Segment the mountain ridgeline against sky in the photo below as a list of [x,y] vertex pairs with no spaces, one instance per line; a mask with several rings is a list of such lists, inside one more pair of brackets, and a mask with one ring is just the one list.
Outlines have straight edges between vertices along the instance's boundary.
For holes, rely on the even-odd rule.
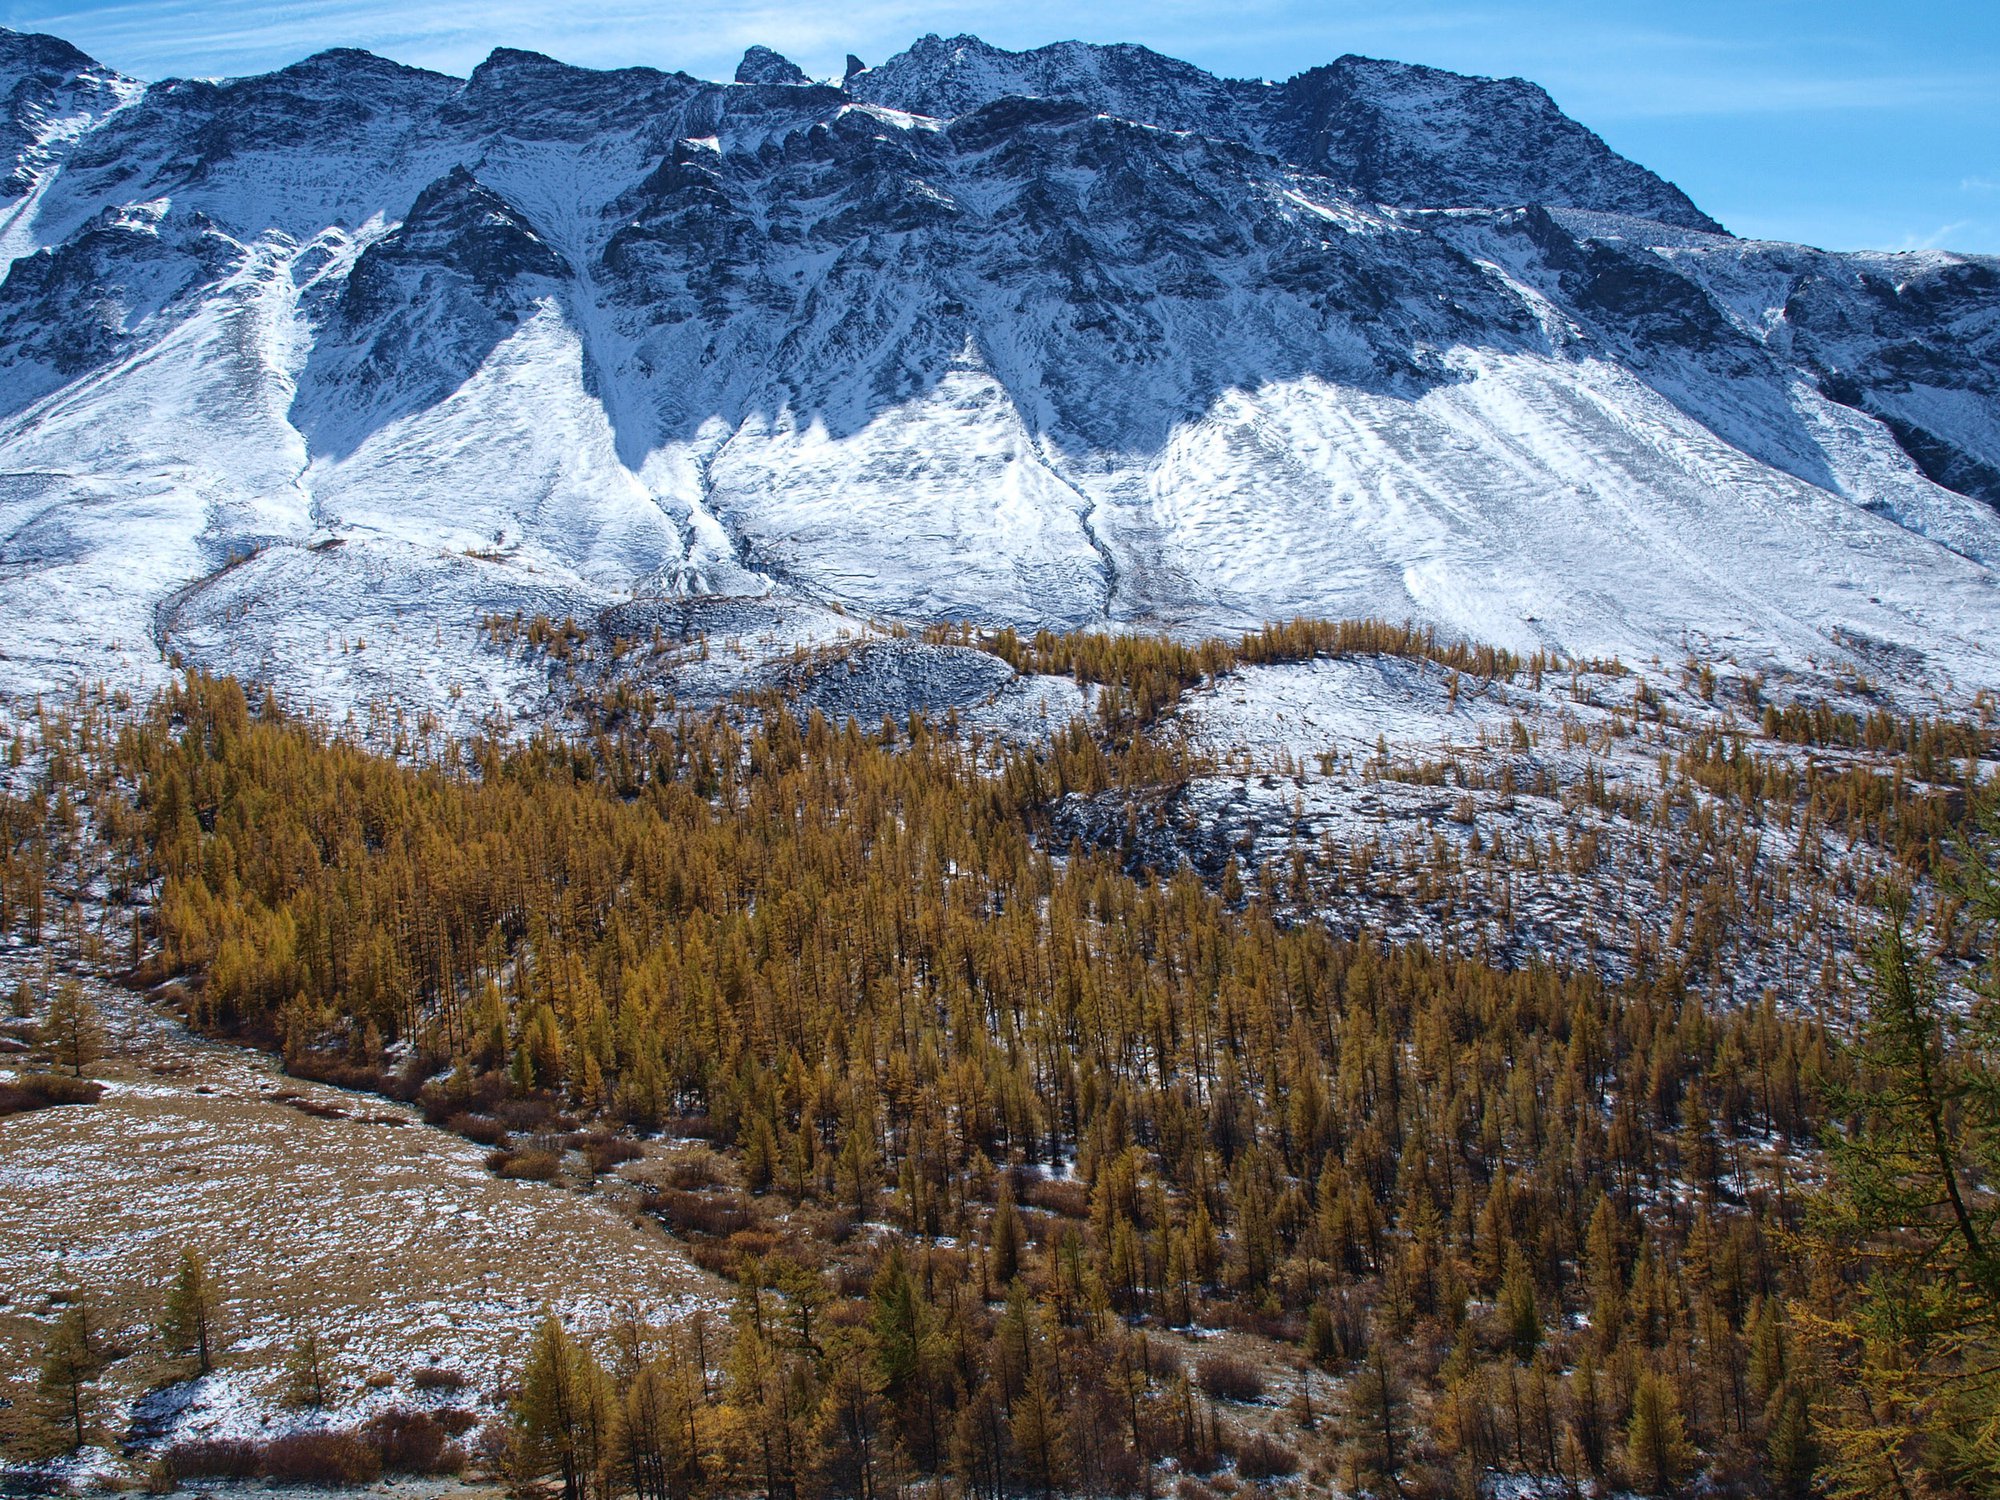
[[1063,43],[1020,54],[938,36],[831,83],[753,47],[728,85],[640,68],[598,73],[503,49],[462,80],[338,50],[259,78],[138,84],[50,38],[1,33],[0,604],[12,626],[0,686],[39,689],[79,671],[146,674],[172,652],[314,688],[345,630],[374,616],[436,618],[438,692],[481,612],[540,601],[583,610],[642,594],[801,596],[888,618],[1220,628],[1286,615],[1413,617],[1504,646],[1653,654],[1698,642],[1757,661],[1861,653],[1967,689],[2000,684],[1991,626],[2000,616],[2000,260],[1949,254],[1846,255],[1732,238],[1674,186],[1614,152],[1534,86],[1347,56],[1281,83],[1224,80],[1140,47]]

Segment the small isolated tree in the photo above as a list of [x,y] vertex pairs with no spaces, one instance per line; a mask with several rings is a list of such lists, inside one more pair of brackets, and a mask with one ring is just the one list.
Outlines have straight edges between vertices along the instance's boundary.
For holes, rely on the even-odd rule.
[[85,1443],[91,1408],[90,1389],[104,1363],[93,1344],[86,1307],[80,1300],[66,1309],[54,1327],[43,1351],[38,1383],[42,1395],[49,1404],[54,1422],[70,1436],[70,1449],[81,1448]]
[[1821,1460],[1806,1395],[1798,1384],[1787,1378],[1775,1389],[1765,1411],[1765,1444],[1766,1472],[1773,1494],[1784,1500],[1805,1500],[1814,1493],[1814,1476]]
[[320,1409],[333,1405],[335,1384],[330,1360],[316,1329],[311,1324],[300,1324],[297,1329],[283,1368],[281,1398],[288,1407]]
[[762,1193],[768,1190],[774,1179],[778,1155],[775,1137],[768,1118],[760,1113],[750,1122],[747,1133],[743,1162],[745,1185],[752,1193]]
[[1019,1473],[1024,1486],[1036,1491],[1046,1500],[1050,1500],[1065,1480],[1067,1455],[1061,1411],[1040,1371],[1033,1372],[1021,1395],[1015,1399],[1010,1412],[1012,1434],[1017,1452]]
[[834,1336],[827,1363],[827,1377],[809,1448],[817,1456],[812,1471],[822,1492],[850,1496],[855,1500],[876,1500],[895,1485],[886,1482],[894,1444],[888,1438],[889,1415],[882,1399],[881,1379],[868,1356],[866,1332],[842,1328]]
[[641,1500],[677,1500],[697,1491],[702,1481],[701,1447],[704,1404],[689,1351],[679,1346],[670,1356],[645,1358],[625,1381],[622,1402],[616,1412],[616,1456],[626,1482]]
[[168,1289],[158,1330],[171,1352],[195,1357],[198,1374],[205,1375],[212,1371],[217,1293],[208,1265],[198,1250],[184,1246]]
[[1927,948],[1908,928],[1908,897],[1892,894],[1868,956],[1866,1009],[1849,1052],[1854,1081],[1828,1091],[1847,1128],[1830,1141],[1831,1180],[1809,1224],[1823,1269],[1801,1307],[1803,1346],[1835,1372],[1810,1401],[1822,1490],[1843,1499],[1888,1492],[2000,1494],[2000,1298],[2000,1203],[1988,1186],[2000,1173],[2000,827],[1988,813],[1953,879],[1969,913],[1967,929],[1985,958],[1969,1013],[1952,1004]]
[[104,1028],[97,1008],[87,999],[79,982],[66,976],[57,986],[41,1030],[42,1044],[49,1048],[57,1064],[78,1078],[102,1056],[104,1043]]
[[1316,1301],[1309,1311],[1306,1335],[1303,1348],[1307,1359],[1323,1368],[1330,1368],[1339,1356],[1339,1342],[1331,1310],[1324,1301]]

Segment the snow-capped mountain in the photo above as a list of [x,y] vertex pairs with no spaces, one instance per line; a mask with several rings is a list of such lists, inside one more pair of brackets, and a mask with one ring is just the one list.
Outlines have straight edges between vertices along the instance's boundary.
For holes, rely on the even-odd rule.
[[259,78],[136,84],[52,39],[0,33],[8,198],[0,199],[0,683],[21,692],[91,673],[143,678],[172,653],[329,697],[487,695],[474,627],[492,609],[595,610],[636,595],[802,597],[881,617],[1218,629],[1286,615],[1418,617],[1497,644],[1645,657],[1702,645],[1760,664],[1862,657],[1938,687],[2000,687],[2000,260],[1946,254],[1846,255],[1732,238],[1670,184],[1619,156],[1533,86],[1349,57],[1278,84],[1224,80],[1138,47],[1061,44],[1022,54],[937,36],[835,85],[753,47],[728,85],[640,68],[601,73],[501,50],[462,81],[343,50]]

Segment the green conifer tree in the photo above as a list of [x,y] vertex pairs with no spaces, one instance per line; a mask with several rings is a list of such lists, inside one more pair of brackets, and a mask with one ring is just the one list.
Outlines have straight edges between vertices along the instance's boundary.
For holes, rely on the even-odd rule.
[[991,1229],[991,1269],[994,1282],[1003,1289],[1021,1272],[1026,1237],[1015,1201],[1011,1178],[1003,1173],[1000,1181],[999,1194]]
[[281,1399],[289,1407],[319,1409],[332,1405],[335,1389],[335,1382],[330,1359],[316,1328],[309,1324],[301,1324],[296,1329],[282,1371]]
[[1526,1259],[1517,1243],[1509,1247],[1500,1300],[1500,1310],[1509,1341],[1516,1357],[1524,1361],[1532,1358],[1542,1341],[1543,1331],[1533,1278]]

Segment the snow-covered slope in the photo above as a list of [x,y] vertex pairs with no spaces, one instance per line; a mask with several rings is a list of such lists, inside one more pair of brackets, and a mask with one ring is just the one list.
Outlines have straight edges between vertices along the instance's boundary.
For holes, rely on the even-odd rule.
[[754,48],[729,85],[644,69],[595,72],[501,51],[463,81],[337,51],[258,79],[135,85],[54,41],[0,33],[0,169],[13,172],[0,333],[0,690],[45,690],[81,673],[141,681],[172,657],[255,672],[338,708],[377,693],[422,704],[513,705],[525,690],[478,647],[483,612],[590,612],[633,598],[773,593],[886,617],[1203,629],[1291,614],[1416,616],[1502,644],[1651,656],[1702,642],[1756,664],[1863,660],[1956,693],[2000,685],[2000,260],[1952,255],[1848,256],[1728,237],[1671,186],[1610,150],[1532,87],[1348,57],[1279,85],[1222,80],[1140,48],[1063,44],[1022,54],[935,36],[836,87]]

